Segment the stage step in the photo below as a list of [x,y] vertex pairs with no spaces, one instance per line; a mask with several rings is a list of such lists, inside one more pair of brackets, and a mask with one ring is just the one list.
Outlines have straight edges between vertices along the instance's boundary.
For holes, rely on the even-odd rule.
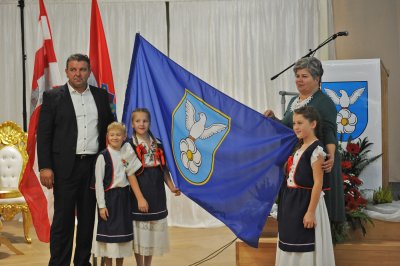
[[278,231],[278,223],[276,219],[270,216],[269,216],[265,225],[264,226],[261,236],[262,237],[277,237]]
[[[374,224],[367,224],[366,228],[367,232],[365,236],[363,236],[361,230],[353,231],[351,234],[350,239],[353,240],[363,241],[366,240],[381,240],[396,241],[400,241],[400,222],[390,222],[372,219]],[[400,261],[399,264],[400,266]]]
[[[351,233],[350,240],[384,240],[395,241],[400,240],[400,222],[390,222],[373,219],[372,218],[374,225],[368,224],[366,226],[367,233],[364,237],[361,230],[353,231]],[[261,237],[277,237],[278,228],[278,224],[277,220],[272,217],[268,217],[267,221],[264,227],[262,232]]]
[[[398,266],[400,261],[400,241],[389,241],[365,240],[361,242],[359,241],[350,242],[336,245],[334,249],[336,265],[339,266],[377,266]],[[278,238],[261,238],[258,249],[249,246],[241,241],[236,241],[236,266],[264,266],[275,265],[276,242]]]
[[347,242],[343,244],[339,244],[335,246],[334,250],[335,254],[336,265],[341,266],[349,265],[356,266],[400,266],[400,240],[396,241],[378,240],[363,240],[362,242],[358,241],[351,242]]
[[[400,223],[382,221],[373,219],[373,225],[369,224],[366,225],[367,233],[365,238],[360,230],[352,232],[350,237],[351,241],[341,244],[336,245],[334,249],[336,262],[336,265],[342,266],[353,265],[351,266],[377,265],[381,266],[388,265],[393,265],[400,266]],[[258,265],[275,265],[275,257],[278,226],[277,220],[269,216],[263,229],[258,250],[238,241],[236,244],[236,259],[237,265],[243,266]]]
[[259,248],[254,248],[249,246],[241,241],[236,241],[236,266],[262,266],[275,265],[275,261],[276,245],[277,238],[260,238],[259,244]]

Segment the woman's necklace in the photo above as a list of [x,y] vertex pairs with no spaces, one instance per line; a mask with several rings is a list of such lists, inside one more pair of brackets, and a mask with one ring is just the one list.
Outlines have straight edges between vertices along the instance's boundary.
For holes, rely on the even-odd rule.
[[294,100],[290,108],[293,113],[294,111],[295,110],[305,106],[312,100],[313,96],[313,94],[311,95],[305,99],[303,100],[300,99],[300,96],[298,96],[296,100]]

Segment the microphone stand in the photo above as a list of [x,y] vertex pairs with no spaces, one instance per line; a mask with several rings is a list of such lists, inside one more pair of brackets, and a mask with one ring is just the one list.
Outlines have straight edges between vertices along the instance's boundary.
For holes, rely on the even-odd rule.
[[[314,54],[315,54],[315,52],[333,40],[334,40],[339,36],[347,36],[348,32],[339,32],[334,34],[327,39],[325,41],[318,45],[318,47],[313,50],[309,48],[309,52],[301,58],[311,57],[310,56]],[[295,63],[292,64],[277,74],[270,79],[273,80],[289,69],[294,66]]]
[[27,120],[26,99],[26,62],[27,56],[25,52],[25,43],[24,22],[24,9],[25,5],[24,0],[18,0],[18,6],[20,9],[21,36],[22,54],[22,86],[23,94],[22,92],[23,111],[22,116],[23,114],[23,129],[26,133],[27,131]]

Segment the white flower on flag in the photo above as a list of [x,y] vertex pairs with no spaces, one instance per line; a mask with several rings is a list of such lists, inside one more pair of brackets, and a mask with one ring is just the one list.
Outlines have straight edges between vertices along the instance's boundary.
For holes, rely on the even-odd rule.
[[191,173],[195,174],[198,173],[201,162],[201,154],[195,144],[195,140],[200,139],[205,140],[218,133],[226,129],[226,125],[218,123],[213,124],[208,127],[206,125],[207,117],[205,113],[201,112],[199,114],[199,118],[197,121],[195,116],[196,112],[195,108],[189,100],[187,100],[185,106],[185,115],[186,119],[185,124],[186,128],[189,132],[189,136],[186,138],[181,140],[180,142],[181,160],[185,168],[189,169]]
[[192,173],[195,174],[197,173],[201,164],[201,154],[199,150],[197,148],[193,140],[189,138],[181,139],[180,143],[181,159],[184,166],[186,168]]
[[357,116],[353,113],[351,112],[347,109],[342,109],[338,112],[337,117],[337,119],[338,133],[352,133],[355,129],[357,122]]

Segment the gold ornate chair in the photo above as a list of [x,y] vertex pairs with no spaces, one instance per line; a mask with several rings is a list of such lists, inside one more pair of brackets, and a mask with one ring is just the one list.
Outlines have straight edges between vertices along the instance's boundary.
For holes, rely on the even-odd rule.
[[[0,217],[0,232],[2,227],[2,223],[1,220],[8,221],[12,220],[16,214],[21,213],[23,220],[24,235],[26,243],[31,243],[31,239],[29,235],[29,229],[32,222],[30,212],[24,198],[20,193],[18,189],[19,183],[23,175],[28,159],[28,155],[26,150],[27,140],[27,135],[16,123],[9,121],[0,124]],[[0,243],[5,245],[17,254],[23,254],[15,248],[7,238],[0,236]]]

